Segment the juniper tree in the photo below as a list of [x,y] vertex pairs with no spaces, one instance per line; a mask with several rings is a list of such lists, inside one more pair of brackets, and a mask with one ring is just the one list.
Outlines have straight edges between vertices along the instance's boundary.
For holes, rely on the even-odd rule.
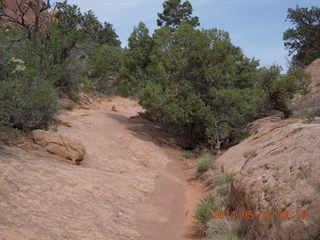
[[164,25],[169,26],[175,28],[181,23],[185,21],[192,25],[192,26],[196,27],[200,25],[198,17],[192,17],[193,9],[191,3],[188,1],[181,3],[181,0],[166,0],[163,4],[163,11],[162,13],[158,13],[158,18],[157,23],[160,27]]
[[287,21],[289,21],[295,26],[286,30],[283,37],[285,47],[289,50],[289,54],[293,57],[293,65],[305,66],[309,64],[314,60],[320,57],[320,8],[318,7],[305,8],[297,6],[295,9],[291,8],[288,9]]

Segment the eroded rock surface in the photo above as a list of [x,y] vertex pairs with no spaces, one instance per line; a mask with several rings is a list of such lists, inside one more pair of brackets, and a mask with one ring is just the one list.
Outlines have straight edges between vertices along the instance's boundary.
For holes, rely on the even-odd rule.
[[64,159],[67,161],[72,161],[73,165],[74,164],[78,166],[85,156],[86,150],[83,144],[76,140],[71,139],[67,137],[61,135],[57,133],[40,130],[33,130],[32,134],[34,142],[39,145],[44,149],[51,154],[55,155]]

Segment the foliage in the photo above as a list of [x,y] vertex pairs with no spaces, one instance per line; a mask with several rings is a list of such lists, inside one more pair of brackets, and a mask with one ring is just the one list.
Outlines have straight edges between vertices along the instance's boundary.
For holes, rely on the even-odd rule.
[[117,87],[122,95],[127,96],[138,94],[139,90],[145,86],[147,79],[147,68],[150,63],[150,53],[152,45],[152,40],[149,35],[149,31],[144,23],[140,22],[138,26],[135,27],[128,40],[128,45],[129,49],[125,52],[124,60],[120,71],[120,75],[116,82]]
[[295,26],[292,28],[290,28],[285,31],[283,38],[285,42],[284,45],[289,50],[289,54],[293,57],[293,65],[304,66],[308,65],[314,60],[320,57],[320,8],[316,6],[310,8],[305,8],[297,6],[295,9],[289,7],[288,11],[287,20],[291,22]]
[[179,133],[190,139],[191,147],[204,141],[211,146],[216,145],[220,147],[221,143],[226,145],[239,135],[243,126],[249,121],[255,118],[258,106],[263,101],[264,93],[256,87],[257,69],[258,62],[245,57],[239,48],[233,46],[227,33],[216,29],[208,30],[197,30],[187,23],[181,23],[174,33],[166,26],[156,31],[153,40],[153,47],[150,55],[151,63],[147,70],[151,78],[141,92],[141,104],[153,118],[167,125],[174,125]]
[[174,129],[174,134],[180,135],[189,140],[189,147],[194,147],[201,144],[218,149],[236,144],[242,139],[246,132],[245,126],[248,122],[269,114],[270,110],[282,111],[287,118],[291,115],[291,111],[287,105],[296,93],[305,93],[308,85],[308,78],[302,69],[291,68],[288,74],[281,74],[281,69],[276,66],[258,69],[258,61],[245,57],[240,48],[233,45],[227,32],[218,29],[204,30],[196,30],[198,19],[192,17],[192,6],[188,1],[183,3],[179,0],[168,0],[163,3],[164,11],[159,15],[158,24],[163,27],[157,30],[151,39],[145,24],[141,23],[135,28],[129,39],[129,48],[126,52],[120,73],[120,77],[116,80],[117,86],[121,93],[126,96],[139,96],[141,105],[145,108],[149,116],[169,129]]
[[118,36],[113,28],[112,24],[106,22],[102,24],[97,18],[92,10],[82,14],[79,7],[75,5],[69,5],[66,1],[61,2],[57,2],[55,5],[56,10],[54,16],[56,20],[50,26],[66,35],[60,35],[64,40],[66,39],[70,40],[63,43],[72,45],[76,43],[74,42],[83,39],[90,39],[95,42],[99,44],[107,44],[113,46],[120,47],[121,42],[118,40]]
[[60,68],[60,76],[57,77],[56,86],[61,90],[68,93],[70,97],[76,96],[82,85],[90,86],[91,88],[98,87],[93,84],[100,83],[99,79],[91,79],[91,85],[88,80],[93,67],[89,64],[90,58],[94,55],[94,51],[102,45],[108,45],[119,49],[120,42],[111,24],[107,23],[101,24],[92,11],[82,14],[79,8],[75,5],[71,5],[65,2],[57,2],[55,6],[56,10],[54,15],[55,20],[50,23],[46,31],[42,32],[37,39],[35,39],[39,55],[51,61],[47,66]]
[[222,210],[223,204],[223,202],[222,202],[215,197],[213,193],[207,193],[201,200],[197,207],[194,218],[195,218],[196,222],[197,223],[201,234],[205,234],[207,230],[207,223],[212,219],[214,212],[214,211],[218,211]]
[[[31,130],[35,128],[47,128],[57,109],[57,98],[59,93],[63,95],[67,93],[72,100],[76,101],[80,90],[89,88],[106,93],[109,85],[105,84],[109,78],[116,76],[120,66],[122,54],[118,37],[110,23],[100,23],[92,11],[82,14],[79,8],[75,5],[71,5],[64,1],[55,3],[55,11],[50,15],[35,17],[41,22],[32,25],[30,31],[23,31],[19,28],[0,26],[0,101],[0,124],[6,128],[11,127],[26,130]],[[28,25],[22,26],[24,17],[19,17],[16,24],[28,29]],[[68,104],[65,108],[72,109],[74,104]],[[51,6],[49,0],[45,6],[48,10]],[[9,13],[2,9],[1,15]],[[33,4],[24,7],[37,7]],[[34,13],[39,10],[33,9]],[[32,28],[36,25],[38,29]],[[42,14],[46,10],[41,10]]]
[[92,70],[92,75],[96,80],[95,86],[95,90],[102,93],[110,93],[110,89],[112,89],[112,82],[114,78],[116,78],[119,69],[121,64],[122,54],[122,50],[118,47],[112,46],[105,44],[94,50],[93,56],[91,57],[90,62]]
[[113,28],[113,25],[107,22],[104,22],[103,24],[99,22],[93,11],[89,10],[88,12],[83,14],[82,19],[82,25],[85,37],[91,39],[100,44],[105,44],[116,47],[120,47],[121,43],[119,39],[118,40],[118,36]]
[[24,130],[30,130],[36,128],[46,128],[53,117],[57,109],[56,94],[53,88],[48,82],[44,82],[30,87],[25,79],[15,79],[13,80],[4,80],[0,81],[0,124],[4,126],[17,128]]
[[192,17],[193,9],[191,3],[188,1],[181,3],[181,0],[166,0],[163,4],[163,11],[162,13],[158,13],[158,18],[157,23],[159,27],[163,26],[164,25],[172,27],[176,27],[181,23],[185,21],[192,25],[192,26],[196,27],[200,25],[198,17]]
[[[35,55],[33,42],[25,35],[13,30],[6,30],[4,35],[0,34],[0,40],[2,47],[0,54],[2,61],[0,65],[0,125],[7,127],[11,127],[26,130],[30,130],[36,128],[46,128],[57,110],[57,94],[52,84],[54,80],[51,73],[41,71],[43,66],[38,64],[38,57]],[[20,41],[16,42],[11,41],[19,36]]]
[[289,101],[297,94],[305,94],[308,92],[308,88],[310,77],[302,68],[290,68],[287,74],[281,74],[281,70],[282,70],[280,66],[275,65],[268,68],[264,68],[260,69],[261,79],[260,85],[262,89],[263,88],[267,95],[267,102],[271,109],[279,110],[284,113],[285,119],[292,115],[292,110],[288,106]]
[[19,139],[21,136],[21,130],[14,128],[8,127],[10,126],[5,126],[0,123],[0,138],[2,142],[10,142],[10,141]]
[[67,103],[64,107],[66,110],[71,111],[76,107],[76,104],[75,103],[70,101],[70,102]]

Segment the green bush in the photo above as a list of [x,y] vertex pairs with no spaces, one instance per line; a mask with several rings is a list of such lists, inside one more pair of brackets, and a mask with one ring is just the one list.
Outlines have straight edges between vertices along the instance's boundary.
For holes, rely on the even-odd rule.
[[204,142],[208,146],[227,147],[229,143],[240,135],[245,125],[256,117],[259,106],[265,99],[265,95],[260,89],[256,88],[256,84],[258,73],[257,68],[258,62],[245,57],[240,49],[234,46],[231,42],[228,33],[217,29],[207,30],[198,30],[183,22],[175,31],[168,27],[163,27],[157,30],[154,36],[152,48],[150,55],[151,62],[148,67],[147,72],[150,79],[140,92],[140,103],[154,119],[168,126],[175,126],[176,131],[190,141],[190,148]]
[[113,94],[114,92],[113,86],[113,82],[116,78],[119,71],[122,57],[122,53],[121,48],[107,45],[103,45],[95,49],[93,56],[90,60],[90,64],[93,70],[92,75],[93,75],[92,80],[95,81],[94,90],[101,93],[109,94]]
[[76,107],[76,104],[73,102],[68,102],[64,107],[66,110],[71,111]]
[[53,59],[54,64],[62,68],[62,75],[56,83],[57,88],[71,95],[76,96],[79,90],[91,91],[93,89],[104,93],[108,91],[108,80],[115,66],[119,68],[119,58],[121,58],[120,42],[115,31],[110,23],[100,23],[97,18],[91,10],[82,14],[78,6],[68,4],[66,0],[55,4],[56,9],[55,14],[56,21],[50,23],[46,31],[43,31],[40,43],[44,46],[41,52],[46,52],[49,59]]
[[193,148],[202,143],[210,148],[214,147],[217,149],[226,148],[238,143],[243,138],[248,123],[260,117],[268,115],[271,110],[282,111],[287,118],[291,115],[291,111],[288,107],[289,102],[296,93],[306,94],[308,82],[308,75],[300,68],[291,68],[287,74],[282,74],[279,66],[258,69],[259,64],[257,60],[247,58],[239,47],[233,45],[228,33],[218,29],[200,30],[180,19],[174,27],[166,26],[156,30],[152,38],[148,35],[148,31],[143,23],[134,29],[130,38],[131,42],[123,64],[119,80],[119,86],[126,95],[139,95],[140,103],[146,110],[148,115],[169,129],[175,129],[175,133],[182,136],[189,141],[188,147]]
[[57,110],[57,95],[51,84],[44,82],[30,87],[25,79],[18,79],[14,80],[6,80],[0,81],[0,124],[5,126],[12,127],[24,130],[31,130],[37,128],[47,128]]
[[21,59],[16,57],[8,57],[1,67],[0,88],[0,124],[5,127],[11,127],[24,130],[31,130],[37,128],[46,128],[53,117],[57,110],[57,95],[51,83],[42,79],[43,76],[39,75],[36,70],[31,57],[28,63]]
[[6,126],[5,126],[0,123],[0,140],[8,141],[8,140],[10,141],[19,139],[21,136],[21,130],[14,128]]
[[140,90],[145,87],[146,84],[149,79],[148,78],[147,69],[150,63],[150,53],[151,49],[152,39],[149,34],[149,30],[144,23],[140,22],[137,27],[134,27],[134,29],[128,40],[128,48],[125,54],[118,78],[115,83],[120,93],[125,96],[139,96]]
[[[64,97],[67,93],[71,100],[75,102],[79,100],[79,90],[89,91],[93,89],[105,93],[109,91],[110,81],[115,78],[120,66],[122,54],[117,34],[110,23],[101,24],[91,10],[83,14],[76,5],[70,5],[65,1],[55,3],[54,21],[43,22],[43,18],[33,6],[29,10],[34,12],[36,17],[25,24],[24,28],[9,28],[2,26],[0,21],[0,128],[16,128],[24,130],[31,130],[37,128],[47,128],[57,109],[57,98],[59,94]],[[65,107],[70,110],[75,107],[70,103]],[[17,15],[17,21],[23,21],[22,17]]]
[[289,105],[290,100],[292,100],[296,94],[307,94],[309,90],[308,88],[310,81],[310,75],[305,72],[302,68],[290,68],[287,74],[281,74],[282,68],[279,66],[275,65],[268,68],[262,68],[259,70],[260,78],[259,84],[264,91],[268,94],[266,98],[267,108],[277,110],[283,113],[285,118],[287,118],[291,116],[293,112]]
[[209,193],[203,197],[197,207],[194,218],[199,228],[201,234],[205,234],[207,230],[207,223],[212,219],[214,211],[218,211],[222,210],[223,206],[224,205],[222,201],[216,198],[213,193]]

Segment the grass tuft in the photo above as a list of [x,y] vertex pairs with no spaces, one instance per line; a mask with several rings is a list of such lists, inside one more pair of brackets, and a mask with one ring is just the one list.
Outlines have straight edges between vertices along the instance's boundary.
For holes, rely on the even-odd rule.
[[247,225],[244,223],[239,219],[223,218],[225,219],[212,220],[208,223],[207,240],[244,240],[246,239],[247,231]]
[[213,186],[217,195],[215,196],[213,192],[209,193],[202,198],[196,210],[195,217],[199,230],[202,235],[206,235],[206,240],[246,240],[247,225],[237,219],[231,219],[227,218],[221,219],[212,219],[214,211],[219,211],[223,210],[228,209],[228,196],[229,198],[231,184],[234,179],[236,175],[232,173],[229,174],[217,176],[210,180],[209,184]]
[[213,179],[213,183],[215,187],[217,187],[221,186],[225,184],[230,184],[233,180],[235,178],[236,174],[232,173],[229,174],[217,176]]
[[64,107],[66,110],[71,111],[76,107],[76,104],[73,102],[68,102]]
[[214,210],[215,211],[220,211],[224,204],[221,200],[217,199],[213,193],[209,193],[203,197],[197,207],[194,218],[199,228],[201,234],[203,235],[206,233],[207,229],[207,223],[212,219]]
[[199,175],[200,175],[207,171],[212,165],[214,161],[214,158],[212,154],[208,153],[204,153],[199,161],[197,165],[197,171]]
[[233,181],[236,175],[233,173],[229,173],[231,174],[222,175],[214,177],[213,181],[212,182],[215,189],[220,198],[224,199],[226,201],[229,195],[232,181]]
[[22,131],[15,128],[9,127],[5,127],[1,125],[1,121],[0,123],[0,144],[2,139],[4,141],[6,142],[7,141],[11,142],[10,141],[18,140],[22,135]]
[[187,159],[194,159],[195,158],[195,154],[191,151],[183,150],[181,155],[183,155],[181,156]]

